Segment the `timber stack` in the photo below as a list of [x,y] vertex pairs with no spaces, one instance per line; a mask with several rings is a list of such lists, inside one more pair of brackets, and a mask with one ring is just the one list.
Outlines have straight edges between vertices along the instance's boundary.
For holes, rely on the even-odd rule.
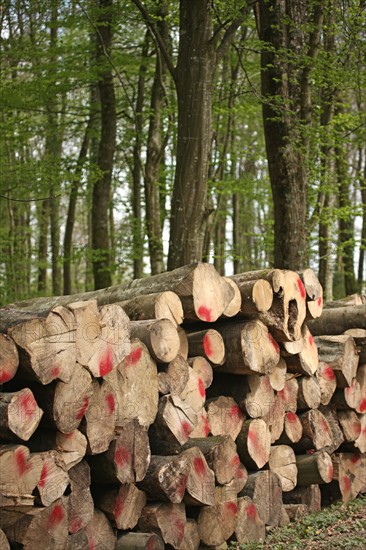
[[322,287],[311,268],[300,273],[276,269],[249,272],[227,278],[219,275],[211,264],[200,263],[95,292],[18,303],[0,309],[0,546],[5,549],[10,543],[28,549],[162,549],[166,546],[183,550],[224,547],[227,541],[250,542],[264,540],[266,530],[320,509],[321,503],[332,497],[346,501],[366,491],[366,305],[360,296],[323,308]]

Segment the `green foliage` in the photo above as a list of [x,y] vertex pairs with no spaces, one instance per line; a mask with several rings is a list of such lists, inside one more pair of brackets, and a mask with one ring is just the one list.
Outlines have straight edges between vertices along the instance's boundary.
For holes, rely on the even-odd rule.
[[349,550],[360,550],[365,547],[366,529],[366,496],[360,496],[347,504],[339,503],[335,504],[316,513],[310,514],[301,519],[284,527],[273,530],[266,538],[264,543],[238,544],[233,543],[229,548],[239,550],[262,550],[266,549],[285,550],[315,549],[322,550],[329,550],[335,548],[343,548]]

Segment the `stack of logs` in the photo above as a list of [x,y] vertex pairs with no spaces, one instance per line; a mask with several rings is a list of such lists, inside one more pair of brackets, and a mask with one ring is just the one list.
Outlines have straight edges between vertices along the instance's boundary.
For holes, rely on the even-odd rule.
[[366,490],[366,305],[361,302],[323,305],[321,285],[311,268],[299,273],[275,269],[240,274],[228,278],[220,276],[211,264],[200,263],[92,293],[19,303],[0,309],[0,547],[6,549],[11,544],[28,549],[162,549],[167,545],[179,550],[224,547],[227,541],[249,542],[263,540],[267,529],[320,509],[322,497],[349,499]]

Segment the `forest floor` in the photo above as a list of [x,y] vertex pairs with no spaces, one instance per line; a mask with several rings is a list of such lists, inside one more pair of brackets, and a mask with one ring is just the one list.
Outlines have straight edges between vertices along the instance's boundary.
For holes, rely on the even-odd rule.
[[335,549],[352,550],[366,550],[366,494],[346,504],[342,503],[337,503],[325,508],[320,512],[308,515],[301,520],[284,527],[275,529],[268,534],[264,542],[259,544],[235,544],[230,547],[231,550],[305,550],[331,550]]

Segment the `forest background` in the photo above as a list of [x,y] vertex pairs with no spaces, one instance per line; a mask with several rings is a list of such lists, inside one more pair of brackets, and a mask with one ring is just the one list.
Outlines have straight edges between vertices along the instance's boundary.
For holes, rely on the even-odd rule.
[[174,268],[197,260],[212,261],[220,273],[234,273],[273,266],[299,270],[309,265],[318,272],[327,300],[366,290],[366,0],[248,0],[79,0],[2,1],[0,15],[1,81],[0,130],[0,305],[34,296],[67,294],[98,288]]

